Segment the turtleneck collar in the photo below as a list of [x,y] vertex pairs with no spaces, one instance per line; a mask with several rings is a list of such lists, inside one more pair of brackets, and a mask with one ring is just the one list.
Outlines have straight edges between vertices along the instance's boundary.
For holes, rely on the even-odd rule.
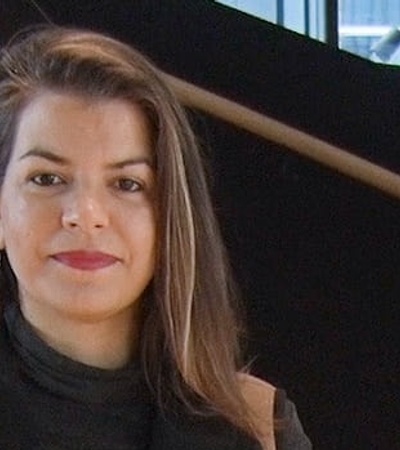
[[5,320],[12,345],[26,368],[28,373],[38,384],[54,393],[78,402],[105,403],[130,403],[138,400],[137,397],[143,398],[146,391],[144,382],[138,362],[134,361],[125,367],[117,370],[109,370],[92,367],[73,360],[61,354],[52,348],[39,337],[33,328],[24,318],[16,302],[11,302],[5,307]]

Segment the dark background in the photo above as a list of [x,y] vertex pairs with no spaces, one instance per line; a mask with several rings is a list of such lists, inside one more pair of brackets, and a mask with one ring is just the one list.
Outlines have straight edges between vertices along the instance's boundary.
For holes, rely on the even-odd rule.
[[[316,449],[400,449],[399,422],[400,415],[398,330],[399,326],[400,209],[398,201],[293,154],[286,150],[209,117],[193,112],[193,120],[209,162],[215,203],[237,278],[242,289],[249,327],[248,357],[253,359],[254,372],[285,388],[297,406],[304,425]],[[400,70],[371,63],[207,0],[42,0],[37,3],[46,15],[57,24],[69,24],[106,31],[144,51],[164,70],[286,122],[398,172],[400,168]],[[28,0],[2,0],[0,4],[0,37],[2,44],[22,26],[43,21],[43,17]]]

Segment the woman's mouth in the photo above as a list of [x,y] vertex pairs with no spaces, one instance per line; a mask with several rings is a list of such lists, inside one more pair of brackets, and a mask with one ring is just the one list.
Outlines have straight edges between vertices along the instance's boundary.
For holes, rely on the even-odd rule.
[[78,250],[80,251],[70,251],[58,253],[52,256],[56,261],[67,266],[80,270],[84,270],[89,271],[101,269],[112,265],[119,261],[117,257],[102,252],[94,251]]

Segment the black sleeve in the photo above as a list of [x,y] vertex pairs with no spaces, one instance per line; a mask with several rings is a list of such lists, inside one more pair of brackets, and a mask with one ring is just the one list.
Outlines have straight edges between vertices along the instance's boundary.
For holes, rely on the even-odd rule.
[[276,423],[275,437],[277,450],[312,450],[312,445],[304,431],[298,416],[295,405],[288,399],[284,390],[277,389],[275,396],[274,416]]

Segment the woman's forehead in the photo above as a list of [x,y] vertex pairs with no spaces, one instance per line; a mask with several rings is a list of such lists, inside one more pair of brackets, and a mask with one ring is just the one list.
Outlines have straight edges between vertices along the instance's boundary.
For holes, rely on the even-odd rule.
[[32,150],[31,146],[62,152],[72,153],[97,148],[98,152],[115,153],[115,156],[124,159],[131,157],[152,159],[151,136],[146,116],[139,105],[120,99],[97,98],[93,99],[74,94],[45,91],[34,97],[22,111],[19,118],[15,135],[14,150],[18,152]]

